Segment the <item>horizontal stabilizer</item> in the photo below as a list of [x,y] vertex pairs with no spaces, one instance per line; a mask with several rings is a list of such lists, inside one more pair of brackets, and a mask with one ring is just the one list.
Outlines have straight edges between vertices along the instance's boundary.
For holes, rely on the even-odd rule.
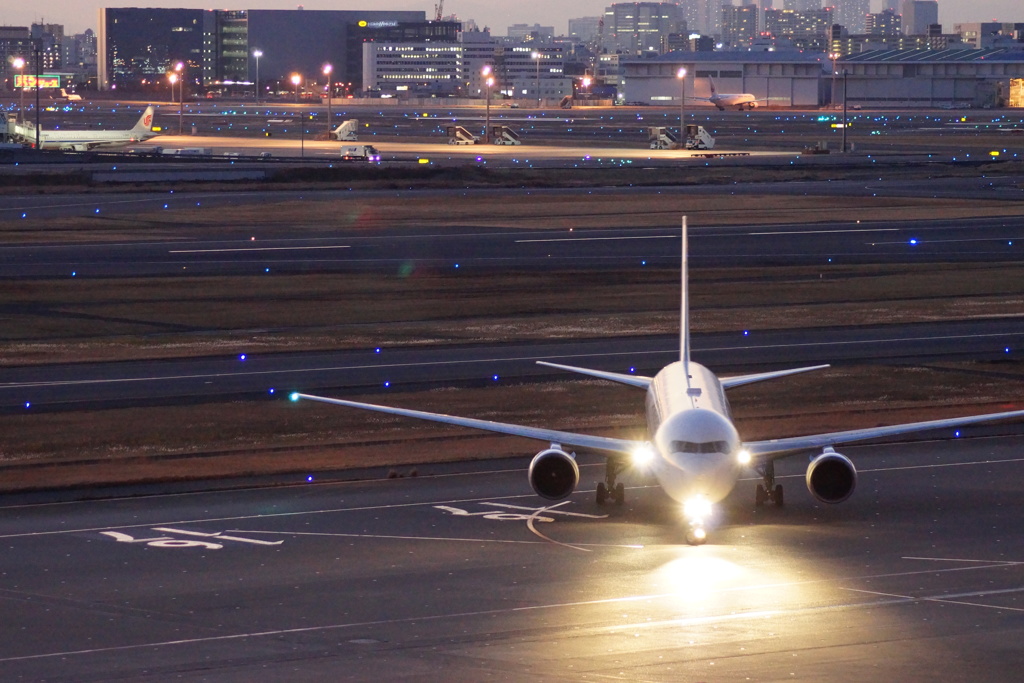
[[649,377],[602,371],[585,368],[557,364],[544,361],[537,361],[537,364],[579,374],[590,376],[597,378],[645,389],[650,385],[653,380]]
[[830,367],[828,364],[784,370],[721,378],[720,382],[723,388],[728,389],[734,387],[757,382],[774,379],[790,375],[813,371]]
[[549,442],[607,452],[628,454],[645,445],[645,442],[573,433],[470,418],[466,418],[442,414],[316,396],[296,392],[290,395],[291,400],[296,401],[302,399],[431,421]]

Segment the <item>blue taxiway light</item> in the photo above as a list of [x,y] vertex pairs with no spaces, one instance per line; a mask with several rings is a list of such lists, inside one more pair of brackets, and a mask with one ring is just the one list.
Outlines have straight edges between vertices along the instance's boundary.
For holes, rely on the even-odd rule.
[[298,392],[294,392],[289,395],[289,400],[293,402],[297,402],[299,400],[300,396]]
[[247,355],[243,353],[239,355],[239,359],[240,361],[244,361],[247,359]]

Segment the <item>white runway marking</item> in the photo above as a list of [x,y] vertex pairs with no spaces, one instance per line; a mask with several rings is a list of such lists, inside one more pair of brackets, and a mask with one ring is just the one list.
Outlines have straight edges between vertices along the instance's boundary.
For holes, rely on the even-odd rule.
[[203,249],[177,250],[169,250],[168,253],[173,254],[208,253],[237,252],[285,251],[314,250],[349,249],[351,245],[338,245],[332,246],[327,245],[323,246],[293,246],[271,247],[253,247],[231,248]]
[[895,232],[901,230],[897,228],[859,228],[855,229],[812,230],[810,230],[750,232],[746,235],[755,236],[783,235],[792,234],[841,234],[871,232]]
[[654,236],[623,236],[601,237],[584,237],[533,239],[521,239],[515,240],[515,243],[539,243],[562,242],[608,241],[627,240],[673,239],[679,239],[679,235],[656,235]]

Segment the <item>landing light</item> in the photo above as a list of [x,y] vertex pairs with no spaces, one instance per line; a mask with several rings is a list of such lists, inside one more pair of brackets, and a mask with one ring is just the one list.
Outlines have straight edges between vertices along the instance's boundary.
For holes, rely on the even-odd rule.
[[641,467],[645,466],[653,460],[654,456],[653,450],[649,444],[644,444],[635,449],[632,453],[632,460],[634,464]]
[[709,516],[712,511],[712,506],[710,502],[702,496],[698,496],[687,500],[683,507],[684,516],[691,522],[699,522]]
[[750,452],[744,449],[745,450],[740,450],[737,454],[737,459],[738,463],[745,466],[750,464],[752,458]]

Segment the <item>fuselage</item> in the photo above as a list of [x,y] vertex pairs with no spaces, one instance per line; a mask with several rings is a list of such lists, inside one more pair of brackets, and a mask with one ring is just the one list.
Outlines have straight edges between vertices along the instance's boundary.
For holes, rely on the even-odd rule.
[[156,134],[148,131],[143,132],[125,131],[93,132],[83,131],[40,131],[40,146],[44,149],[52,149],[77,145],[87,145],[91,147],[121,146],[131,143],[144,141],[156,136]]
[[731,420],[727,399],[718,378],[708,369],[697,363],[689,362],[689,382],[682,362],[674,362],[656,374],[647,391],[646,408],[648,431],[656,454],[650,466],[661,487],[674,499],[683,503],[700,496],[712,504],[724,499],[734,487],[742,468],[737,458],[741,445],[740,437]]
[[724,109],[726,107],[747,105],[757,103],[754,94],[744,93],[742,94],[716,94],[709,98],[710,102],[720,109]]

